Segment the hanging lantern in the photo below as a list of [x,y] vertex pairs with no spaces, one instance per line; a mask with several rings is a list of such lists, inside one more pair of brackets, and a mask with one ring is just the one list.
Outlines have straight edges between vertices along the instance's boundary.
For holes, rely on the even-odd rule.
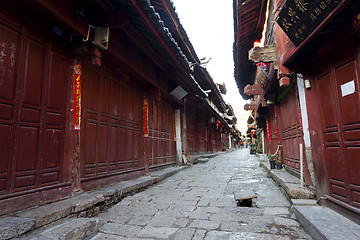
[[216,129],[218,130],[220,125],[220,121],[216,121]]

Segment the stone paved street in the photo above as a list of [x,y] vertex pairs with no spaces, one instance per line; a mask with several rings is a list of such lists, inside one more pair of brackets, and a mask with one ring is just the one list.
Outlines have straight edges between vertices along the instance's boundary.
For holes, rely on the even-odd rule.
[[[312,239],[294,218],[289,213],[290,204],[276,185],[259,166],[259,162],[257,157],[249,154],[249,149],[239,150],[233,152],[221,154],[205,163],[194,165],[137,194],[127,197],[107,211],[97,216],[106,223],[100,227],[100,231],[91,239],[177,239],[182,240],[191,239],[195,240],[228,239]],[[234,193],[242,189],[250,189],[257,194],[252,207],[237,207],[234,198]]]

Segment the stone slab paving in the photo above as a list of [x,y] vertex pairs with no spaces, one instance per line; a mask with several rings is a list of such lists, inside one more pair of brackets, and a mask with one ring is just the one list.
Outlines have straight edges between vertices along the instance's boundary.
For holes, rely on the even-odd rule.
[[[249,154],[249,149],[240,149],[230,153],[222,154],[214,158],[210,158],[208,162],[190,167],[141,192],[125,198],[113,207],[97,216],[98,222],[105,222],[99,228],[98,233],[90,239],[96,240],[103,239],[179,239],[183,240],[237,239],[312,239],[296,220],[292,218],[289,210],[290,204],[279,188],[271,178],[266,177],[266,172],[259,166],[258,157]],[[234,192],[240,191],[248,188],[256,194],[257,198],[253,200],[253,207],[238,207],[234,198]]]
[[[172,175],[187,167],[183,166],[181,167],[170,167],[153,172],[147,175],[138,178],[120,182],[109,186],[92,191],[83,193],[73,197],[31,208],[18,211],[0,218],[0,239],[11,239],[15,238],[28,239],[49,239],[48,234],[44,236],[38,237],[44,232],[52,233],[51,239],[81,239],[85,236],[89,236],[98,231],[98,228],[101,224],[96,219],[89,222],[83,220],[82,218],[93,216],[97,216],[102,209],[106,209],[117,203],[125,197],[139,191]],[[116,221],[124,223],[131,220],[135,222],[139,220],[142,224],[144,218],[138,217],[136,211],[137,205],[133,202],[124,200],[117,205],[124,214],[120,215],[116,214],[112,216],[110,215],[112,221]],[[155,214],[157,210],[150,207],[144,207],[144,202],[140,205],[145,209],[147,217]],[[67,225],[65,224],[75,217],[81,218],[75,221],[71,224]],[[54,231],[59,224],[61,231]],[[141,214],[145,213],[142,209]],[[130,203],[133,203],[130,207]]]

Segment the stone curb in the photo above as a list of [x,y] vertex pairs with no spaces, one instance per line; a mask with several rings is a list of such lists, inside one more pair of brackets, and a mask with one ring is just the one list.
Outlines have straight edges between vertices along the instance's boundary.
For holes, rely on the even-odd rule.
[[291,210],[297,217],[300,223],[304,228],[311,236],[315,240],[328,240],[347,239],[351,240],[360,239],[360,226],[340,214],[329,208],[317,205],[299,206],[301,205],[293,205]]
[[268,172],[271,178],[280,186],[281,186],[287,195],[288,199],[314,199],[315,195],[312,191],[305,187],[301,187],[300,182],[300,180],[286,171],[284,170],[278,170],[274,169],[270,170],[270,164],[266,161],[262,161],[261,160],[260,165],[264,170]]
[[260,156],[260,166],[269,173],[270,177],[283,189],[292,205],[290,211],[295,214],[299,222],[314,240],[324,240],[347,239],[360,239],[360,226],[329,208],[318,205],[313,192],[306,188],[300,186],[300,180],[284,170],[275,170],[277,169],[270,170],[270,165],[267,160]]
[[27,232],[41,227],[67,217],[91,217],[96,215],[103,209],[105,209],[115,204],[127,195],[133,192],[135,192],[159,182],[168,177],[171,176],[187,167],[185,165],[180,167],[171,167],[150,173],[148,176],[143,176],[138,178],[120,182],[107,187],[88,192],[85,192],[73,197],[55,202],[32,208],[19,211],[5,217],[0,218],[0,239],[9,239],[18,237]]
[[99,230],[100,226],[105,223],[99,219],[89,218],[73,218],[71,219],[63,219],[62,222],[57,222],[53,225],[49,225],[44,229],[38,229],[39,231],[32,231],[27,234],[21,236],[20,238],[23,240],[37,239],[38,240],[65,240],[69,239],[74,240],[86,239],[91,236],[95,235]]

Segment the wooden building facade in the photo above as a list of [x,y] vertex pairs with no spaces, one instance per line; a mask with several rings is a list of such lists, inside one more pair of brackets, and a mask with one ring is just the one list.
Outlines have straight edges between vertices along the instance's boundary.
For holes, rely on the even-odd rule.
[[[255,111],[258,124],[269,137],[265,148],[267,153],[273,153],[276,145],[281,145],[283,150],[283,162],[286,168],[296,174],[300,173],[299,155],[302,150],[304,158],[304,172],[306,184],[315,186],[317,198],[322,199],[321,203],[331,207],[359,221],[360,211],[360,193],[359,135],[360,99],[359,90],[360,56],[359,52],[360,6],[358,2],[350,0],[332,1],[275,1],[270,1],[268,18],[263,46],[250,46],[246,49],[235,48],[234,53],[239,59],[236,66],[239,91],[247,98],[252,98],[252,102],[246,107]],[[254,67],[247,69],[253,72],[253,77],[241,74],[245,70],[239,65],[240,61],[245,61],[265,64],[270,67],[267,73],[269,81],[268,86],[257,88],[262,83],[256,80]],[[254,19],[250,29],[256,32],[257,36],[247,38],[249,43],[260,39],[262,29],[258,29]],[[234,14],[246,16],[243,10],[247,7],[234,0]],[[242,39],[241,26],[242,19],[235,30],[235,41]],[[262,9],[266,1],[253,1],[258,11]],[[265,17],[266,10],[262,10],[262,17]],[[303,147],[301,151],[300,142]]]
[[[182,163],[182,156],[194,153],[221,151],[222,134],[229,137],[234,125],[226,120],[228,110],[217,88],[205,69],[200,67],[200,63],[170,1],[161,0],[89,1],[0,1],[0,194],[1,214],[68,197],[74,194],[145,174],[155,169]],[[211,117],[220,122],[221,130],[214,124],[206,125]],[[195,105],[186,104],[189,98]],[[203,90],[211,90],[210,95]],[[213,146],[207,142],[211,138]]]

